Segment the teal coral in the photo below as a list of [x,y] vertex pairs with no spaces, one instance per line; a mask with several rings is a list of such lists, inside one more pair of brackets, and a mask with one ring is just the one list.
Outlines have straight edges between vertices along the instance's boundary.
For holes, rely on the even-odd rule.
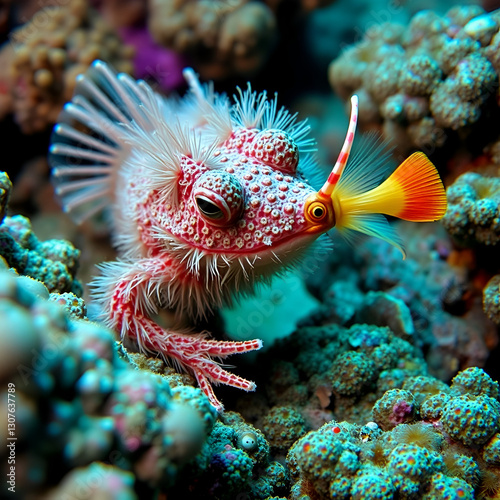
[[459,478],[446,476],[441,473],[436,473],[431,479],[431,487],[429,492],[421,498],[425,500],[433,500],[437,498],[445,500],[474,500],[474,492],[472,487],[467,483]]
[[477,396],[482,395],[497,399],[499,395],[499,384],[481,369],[477,367],[470,367],[458,373],[453,379],[451,385],[451,389],[461,394],[470,393]]
[[190,499],[196,499],[204,497],[208,492],[211,497],[230,500],[243,491],[247,492],[253,498],[263,500],[273,496],[279,496],[285,494],[289,488],[289,472],[282,464],[273,460],[270,451],[270,445],[261,431],[245,421],[238,413],[229,411],[223,414],[215,424],[200,452],[196,457],[185,469],[175,487],[169,490],[174,496]]
[[[69,318],[61,306],[47,300],[48,292],[38,293],[45,287],[40,283],[7,270],[0,270],[0,336],[3,352],[7,355],[1,364],[0,377],[14,384],[20,411],[18,422],[18,456],[28,467],[17,469],[19,494],[37,496],[46,482],[60,479],[74,466],[86,466],[97,460],[107,460],[119,468],[133,472],[137,481],[147,483],[152,488],[166,487],[174,481],[183,465],[197,453],[214,421],[215,413],[208,402],[193,405],[191,400],[206,399],[198,388],[184,394],[180,389],[171,388],[166,378],[144,370],[138,370],[130,364],[115,341],[113,333],[94,323]],[[28,479],[26,474],[35,467],[39,474]],[[207,410],[211,412],[211,421],[207,422]],[[195,408],[205,408],[203,415]]]
[[294,442],[305,434],[307,429],[305,421],[300,412],[290,406],[283,406],[279,407],[273,407],[267,414],[263,421],[263,430],[271,446],[276,449],[287,450]]
[[483,290],[483,309],[486,315],[493,321],[498,324],[500,324],[500,274],[492,277],[488,282]]
[[0,255],[6,261],[8,266],[14,268],[19,274],[26,275],[43,282],[50,292],[73,292],[77,295],[81,295],[82,287],[75,277],[78,266],[80,251],[67,241],[55,239],[41,242],[33,232],[30,221],[25,217],[19,215],[10,217],[4,216],[6,211],[12,186],[7,175],[2,173],[0,179],[0,234]]
[[[357,500],[361,500],[365,499],[370,500],[391,500],[394,496],[394,489],[391,478],[385,471],[375,467],[368,467],[361,470],[359,474],[354,478],[351,489],[351,498]],[[330,497],[335,499],[335,496]]]
[[483,445],[500,427],[500,414],[498,410],[499,405],[495,404],[495,400],[487,396],[472,397],[468,395],[454,397],[448,402],[443,411],[442,417],[442,421],[444,429],[453,439],[458,440],[467,446],[476,446]]
[[[483,405],[484,421],[494,422],[490,430],[499,426],[500,419],[497,413],[500,403],[485,393],[495,394],[496,385],[481,369],[471,369],[458,374],[454,384],[442,393],[438,391],[443,387],[441,382],[432,383],[431,377],[416,377],[408,383],[406,387],[422,388],[423,392],[418,398],[425,403],[442,395],[446,396],[443,402],[445,410],[442,416],[431,421],[423,420],[415,413],[416,422],[412,424],[398,424],[383,432],[367,434],[362,427],[342,422],[329,422],[316,431],[310,432],[291,447],[287,459],[295,483],[292,489],[292,499],[313,498],[365,499],[402,499],[413,500],[441,498],[459,499],[464,498],[482,498],[479,491],[494,490],[488,485],[489,477],[497,476],[500,447],[499,433],[489,434],[489,441],[484,440],[479,416],[468,412],[467,401],[474,401]],[[467,422],[448,422],[447,408],[462,408],[465,415],[475,419],[475,429],[471,434]],[[456,437],[450,434],[451,427],[456,431]],[[471,435],[471,439],[464,439],[465,434]],[[410,399],[407,393],[404,400]],[[373,423],[364,426],[374,427]]]
[[55,292],[50,294],[49,300],[56,302],[58,304],[63,306],[71,317],[75,319],[85,319],[87,314],[86,306],[84,301],[81,297],[77,297],[74,293],[69,292],[59,293]]
[[0,253],[11,267],[15,268],[18,273],[26,275],[43,282],[51,292],[75,292],[79,296],[82,290],[80,284],[74,277],[80,252],[69,243],[61,240],[52,240],[40,242],[32,231],[30,221],[22,216],[5,217],[3,223],[0,227]]
[[487,463],[491,465],[500,465],[500,433],[496,432],[491,438],[485,445],[483,449],[482,456],[483,460]]
[[116,467],[99,462],[94,462],[88,466],[77,468],[66,475],[58,486],[50,491],[49,498],[58,499],[84,498],[92,499],[121,500],[138,500],[138,497],[134,491],[134,476],[130,473],[122,470]]
[[416,419],[417,411],[417,406],[413,394],[408,391],[399,389],[391,389],[384,394],[376,403],[372,410],[373,416],[373,420],[384,430],[389,430],[400,424],[411,422]]
[[[377,376],[377,365],[368,356],[361,352],[351,351],[339,355],[335,358],[330,375],[334,392],[344,396],[359,396],[368,391],[375,380]],[[349,373],[348,378],[342,375]]]

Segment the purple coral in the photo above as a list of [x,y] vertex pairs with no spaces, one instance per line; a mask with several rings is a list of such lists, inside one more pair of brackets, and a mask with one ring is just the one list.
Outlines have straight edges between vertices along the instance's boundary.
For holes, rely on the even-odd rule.
[[384,430],[390,430],[399,424],[411,422],[415,419],[417,412],[416,404],[413,395],[407,391],[399,389],[391,389],[384,394],[376,403],[372,411],[374,421]]

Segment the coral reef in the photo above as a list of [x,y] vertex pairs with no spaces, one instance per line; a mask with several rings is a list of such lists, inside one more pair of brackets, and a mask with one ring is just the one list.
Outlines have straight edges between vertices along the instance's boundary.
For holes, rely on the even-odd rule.
[[[26,278],[14,275],[4,268],[1,272],[0,323],[0,337],[2,341],[2,360],[0,378],[15,390],[16,420],[15,428],[17,459],[16,475],[17,491],[21,494],[34,494],[47,486],[56,484],[74,466],[85,466],[101,459],[134,473],[135,479],[155,488],[173,485],[180,468],[198,452],[213,424],[215,412],[200,390],[188,386],[170,387],[166,377],[149,371],[136,369],[120,346],[116,344],[113,334],[97,324],[69,318],[59,305],[46,300],[39,291],[45,287],[37,281],[37,288]],[[19,333],[15,336],[7,334],[14,329]],[[117,479],[127,477],[116,471]],[[7,448],[2,454],[6,465]],[[36,477],[29,473],[35,468],[37,472]],[[72,488],[63,484],[58,488]],[[129,480],[121,479],[125,486]],[[2,405],[8,404],[4,397]]]
[[[419,414],[420,404],[416,404],[414,411],[415,423],[388,424],[384,432],[368,435],[364,433],[359,425],[344,422],[332,421],[300,438],[290,449],[287,458],[293,481],[291,499],[300,499],[305,493],[311,498],[415,499],[450,498],[475,498],[488,484],[487,475],[498,475],[498,430],[500,426],[499,414],[498,385],[482,369],[472,368],[459,373],[444,393],[449,397],[439,418],[430,420]],[[435,392],[442,383],[436,380],[434,387],[430,377],[423,386],[421,380],[408,379],[408,385],[423,391],[414,395],[407,391],[399,391],[404,400],[412,399],[412,406],[418,397],[424,402],[443,393]],[[377,406],[389,408],[389,400],[396,401],[389,390],[375,405],[373,415],[382,425],[388,422],[385,415],[380,421]],[[481,411],[476,415],[468,412],[464,402],[481,404]]]
[[[240,414],[233,412],[226,412],[216,423],[201,452],[192,463],[184,468],[183,475],[175,487],[170,490],[172,494],[185,498],[194,499],[203,497],[208,494],[211,498],[231,499],[243,491],[252,498],[263,500],[270,497],[284,495],[289,489],[289,475],[287,469],[280,463],[271,459],[269,444],[262,432],[245,421]],[[190,483],[188,489],[185,483]]]
[[488,177],[475,172],[468,172],[458,177],[454,183],[447,188],[448,209],[442,221],[448,232],[462,244],[471,244],[496,245],[500,240],[500,178]]
[[[64,240],[49,240],[40,242],[32,230],[30,221],[25,217],[19,215],[0,219],[0,255],[10,267],[14,268],[19,273],[43,282],[50,292],[74,292],[77,296],[82,294],[82,285],[75,279],[80,251],[74,248],[72,244]],[[0,173],[1,192],[0,213],[5,214],[12,186],[8,177],[5,173]]]
[[[259,428],[263,429],[270,442],[276,447],[277,436],[285,434],[285,440],[292,436],[299,437],[307,430],[318,427],[334,417],[361,425],[371,419],[373,403],[388,390],[401,388],[406,378],[427,374],[427,368],[419,351],[407,341],[397,337],[389,328],[358,324],[347,328],[332,324],[321,326],[305,326],[300,328],[289,337],[276,342],[264,355],[262,366],[269,366],[261,375],[265,381],[268,409],[263,413],[253,410],[255,403],[244,397],[239,411],[250,420],[254,420]],[[279,417],[283,414],[287,415],[286,420]]]
[[205,79],[219,79],[238,74],[248,75],[257,71],[265,62],[276,35],[276,22],[272,11],[263,3],[251,0],[222,1],[206,2],[195,0],[184,2],[168,0],[154,0],[150,5],[149,24],[150,31],[157,42],[175,51],[189,56],[197,70]]
[[97,58],[103,58],[113,64],[117,70],[131,73],[133,68],[131,62],[132,52],[130,47],[124,46],[114,31],[105,24],[100,16],[90,8],[84,0],[71,0],[58,6],[48,7],[37,12],[31,20],[12,34],[10,43],[3,46],[0,55],[0,60],[4,69],[0,78],[0,120],[11,112],[23,133],[28,134],[42,131],[54,124],[63,106],[72,96],[76,82],[76,76],[83,72]]
[[114,466],[108,465],[98,462],[94,462],[88,466],[76,468],[66,475],[58,486],[50,490],[46,498],[50,499],[75,498],[85,495],[85,498],[100,498],[112,500],[138,500],[138,497],[134,491],[133,487],[134,483],[134,476],[130,473],[122,470]]
[[361,41],[348,48],[330,64],[329,77],[333,89],[344,99],[354,93],[360,94],[360,120],[367,127],[377,127],[388,140],[395,140],[398,150],[405,153],[415,147],[430,153],[443,146],[449,138],[459,138],[463,141],[470,137],[472,142],[476,141],[476,151],[494,138],[487,133],[480,137],[472,126],[487,128],[497,120],[498,112],[495,100],[500,68],[497,47],[499,42],[499,12],[487,13],[478,5],[454,6],[442,16],[426,9],[414,15],[407,27],[397,23],[387,23],[367,31]]
[[[0,64],[0,124],[6,158],[3,165],[16,185],[14,193],[8,175],[0,173],[0,377],[2,381],[0,432],[7,445],[0,454],[3,472],[18,498],[62,499],[217,498],[222,500],[423,499],[488,499],[500,496],[500,393],[497,364],[500,317],[500,270],[498,262],[500,231],[500,157],[498,81],[500,73],[500,15],[494,2],[451,7],[452,1],[370,2],[366,0],[232,0],[228,1],[118,0],[0,1]],[[265,335],[264,350],[241,364],[237,373],[257,381],[257,392],[243,395],[219,387],[227,411],[217,416],[191,376],[165,364],[162,359],[132,351],[103,326],[86,318],[97,318],[95,301],[82,299],[82,288],[95,273],[92,264],[113,258],[101,219],[73,230],[50,201],[46,155],[49,130],[75,86],[75,78],[97,57],[166,93],[183,88],[182,68],[190,64],[204,79],[215,78],[216,92],[244,86],[248,75],[253,88],[278,91],[279,101],[307,116],[319,146],[318,157],[325,165],[335,161],[343,140],[345,117],[342,100],[356,92],[360,99],[360,129],[378,131],[395,146],[395,159],[418,147],[428,153],[445,176],[449,209],[441,224],[397,224],[409,256],[402,262],[399,252],[376,240],[357,240],[353,251],[333,235],[334,249],[307,256],[304,268],[285,276],[264,294],[243,302],[231,317],[225,310],[197,325],[230,341]],[[15,475],[8,460],[15,457]]]
[[496,323],[500,325],[500,275],[496,275],[488,281],[484,289],[483,294],[483,305],[484,311],[489,318]]
[[[312,275],[308,279],[309,288],[319,299],[323,305],[311,321],[325,323],[335,322],[348,326],[354,323],[365,323],[387,326],[398,336],[423,349],[429,372],[440,379],[449,380],[461,369],[471,366],[484,366],[490,350],[498,343],[498,334],[496,326],[486,318],[482,310],[483,287],[486,281],[478,279],[477,285],[473,283],[475,274],[480,272],[469,251],[454,250],[443,227],[430,225],[416,227],[409,224],[398,224],[398,231],[408,245],[408,258],[403,261],[397,251],[388,248],[386,243],[369,240],[360,242],[357,246],[355,255],[339,242],[336,254],[321,262],[322,272]],[[331,276],[331,281],[327,282],[324,276]]]

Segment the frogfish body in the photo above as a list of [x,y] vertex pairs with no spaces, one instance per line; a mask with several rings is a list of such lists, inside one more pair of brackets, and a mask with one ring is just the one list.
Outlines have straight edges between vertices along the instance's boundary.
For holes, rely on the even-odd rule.
[[[106,208],[111,212],[113,240],[119,252],[118,260],[100,265],[100,274],[93,282],[93,296],[100,305],[104,321],[123,338],[131,339],[143,352],[158,353],[192,374],[213,405],[220,411],[224,408],[213,392],[212,384],[221,383],[252,391],[256,385],[221,367],[214,359],[261,348],[259,339],[240,342],[213,340],[206,334],[186,330],[186,324],[229,301],[235,294],[250,291],[257,281],[265,280],[284,266],[293,265],[321,235],[335,227],[348,237],[355,231],[383,238],[404,251],[401,242],[382,214],[418,221],[439,220],[446,210],[446,197],[436,169],[423,153],[415,153],[382,182],[388,171],[381,146],[373,144],[348,162],[357,120],[357,96],[353,96],[348,134],[338,160],[324,185],[317,191],[306,179],[316,169],[313,140],[308,137],[309,127],[263,93],[239,90],[232,104],[226,96],[215,93],[211,85],[202,86],[191,68],[184,71],[190,90],[184,98],[166,98],[155,93],[149,85],[124,74],[115,74],[107,64],[97,60],[85,74],[79,77],[74,97],[65,107],[54,130],[50,152],[53,180],[64,208],[79,222]],[[172,324],[160,326],[154,319],[163,310],[173,312]]]

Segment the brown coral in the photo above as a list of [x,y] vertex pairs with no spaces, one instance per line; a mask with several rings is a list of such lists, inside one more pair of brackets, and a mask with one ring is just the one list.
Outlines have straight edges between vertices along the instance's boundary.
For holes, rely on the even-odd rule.
[[220,1],[211,2],[196,0],[181,1],[177,0],[153,0],[150,6],[149,27],[153,36],[157,42],[177,52],[188,55],[192,59],[193,64],[205,79],[219,79],[234,75],[248,75],[260,68],[266,59],[276,34],[276,22],[272,11],[263,3],[248,0]]
[[483,291],[483,308],[486,315],[493,321],[498,324],[500,324],[500,274],[491,278],[485,287]]
[[4,46],[0,54],[0,60],[4,70],[0,79],[0,117],[12,112],[23,133],[28,134],[41,131],[54,123],[64,103],[70,99],[74,90],[76,76],[84,71],[97,57],[110,62],[119,71],[132,72],[130,60],[132,55],[131,49],[123,45],[117,36],[83,0],[71,0],[63,5],[55,7],[48,7],[37,12],[29,22],[13,33],[10,44]]
[[500,13],[496,12],[487,14],[479,5],[454,7],[442,17],[431,11],[421,11],[414,16],[406,28],[394,23],[387,23],[374,30],[368,31],[360,42],[347,49],[342,55],[330,64],[329,77],[332,88],[345,100],[354,92],[369,97],[368,107],[378,106],[379,114],[374,120],[373,114],[363,116],[363,102],[360,103],[360,122],[368,128],[379,127],[387,139],[396,140],[400,152],[405,153],[414,148],[423,149],[429,153],[443,145],[448,137],[457,132],[463,140],[471,134],[472,125],[491,119],[498,82],[500,63],[498,47],[500,43],[499,26]]
[[488,245],[496,245],[500,240],[500,178],[486,177],[478,173],[469,172],[462,175],[447,189],[448,209],[442,221],[447,231],[459,241],[466,244],[477,243]]

